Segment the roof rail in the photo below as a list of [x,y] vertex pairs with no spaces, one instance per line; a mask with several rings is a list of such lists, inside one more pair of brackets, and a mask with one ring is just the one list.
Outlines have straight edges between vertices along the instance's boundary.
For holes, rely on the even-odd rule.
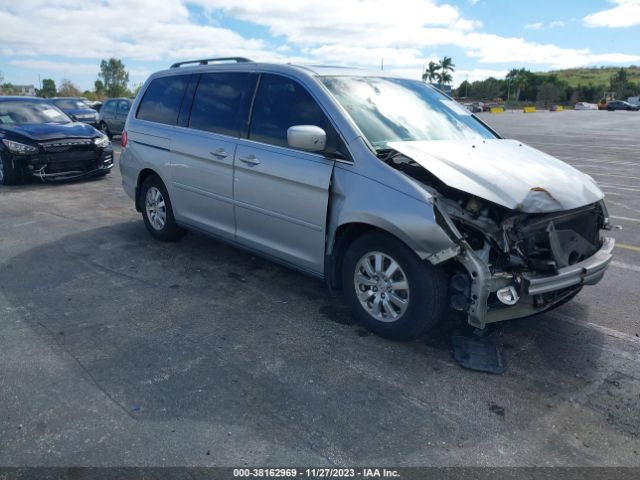
[[178,68],[184,65],[190,65],[194,64],[203,65],[207,65],[211,62],[236,61],[234,62],[238,63],[253,62],[249,59],[244,57],[223,57],[219,58],[214,58],[194,60],[180,62],[172,64],[170,68]]

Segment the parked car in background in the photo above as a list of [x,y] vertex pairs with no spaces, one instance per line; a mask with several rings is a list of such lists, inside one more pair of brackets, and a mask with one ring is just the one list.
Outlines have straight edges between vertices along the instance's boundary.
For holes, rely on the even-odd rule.
[[575,104],[574,109],[575,110],[598,110],[598,105],[596,104],[584,102],[579,102]]
[[85,103],[90,106],[89,107],[98,112],[102,106],[103,103],[99,101],[97,101],[85,100]]
[[80,122],[86,123],[94,127],[98,126],[98,113],[90,107],[85,101],[84,99],[75,97],[53,97],[55,98],[47,99],[73,119]]
[[502,107],[502,105],[495,102],[491,102],[487,103],[484,103],[482,106],[482,110],[483,112],[487,112],[491,111],[492,108],[498,108]]
[[483,104],[480,102],[468,102],[463,104],[470,112],[474,113],[478,113],[483,111]]
[[627,102],[633,105],[637,105],[636,106],[640,105],[640,96],[635,96],[633,97],[629,97],[627,100]]
[[109,98],[104,101],[99,113],[99,129],[111,139],[114,135],[120,135],[124,128],[125,122],[132,103],[132,99],[126,98]]
[[107,137],[90,125],[75,121],[48,100],[32,97],[0,97],[0,184],[17,184],[29,177],[36,177],[45,180],[62,180],[87,176],[98,176],[108,174],[113,166],[113,152],[111,143]]
[[607,111],[621,110],[632,111],[636,111],[640,110],[640,106],[636,105],[632,105],[631,103],[625,101],[619,100],[614,100],[607,103]]
[[284,263],[342,289],[357,319],[377,334],[396,339],[416,338],[445,317],[448,307],[460,311],[474,327],[550,310],[574,297],[585,286],[600,282],[611,260],[614,240],[600,235],[609,222],[603,194],[592,178],[559,160],[515,140],[503,139],[458,103],[422,81],[398,78],[383,72],[355,69],[254,63],[238,57],[237,63],[208,64],[216,59],[178,63],[149,77],[132,106],[123,132],[120,165],[123,187],[140,213],[150,235],[161,241],[179,240],[185,228],[191,228]]

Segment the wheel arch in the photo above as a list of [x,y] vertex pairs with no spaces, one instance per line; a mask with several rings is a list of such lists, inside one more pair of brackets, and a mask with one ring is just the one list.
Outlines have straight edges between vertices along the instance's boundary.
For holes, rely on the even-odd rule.
[[165,185],[166,188],[166,184],[160,175],[156,170],[149,168],[143,168],[139,173],[137,179],[135,189],[135,203],[136,211],[142,212],[142,208],[140,194],[142,185],[146,179],[152,175],[157,175]]
[[345,253],[349,245],[357,239],[365,235],[376,233],[381,233],[390,236],[404,245],[416,255],[422,261],[429,261],[424,258],[422,258],[413,246],[403,238],[405,236],[395,228],[377,223],[370,223],[359,221],[354,221],[340,224],[328,239],[325,257],[325,280],[331,289],[338,290],[342,288],[341,281],[341,268]]

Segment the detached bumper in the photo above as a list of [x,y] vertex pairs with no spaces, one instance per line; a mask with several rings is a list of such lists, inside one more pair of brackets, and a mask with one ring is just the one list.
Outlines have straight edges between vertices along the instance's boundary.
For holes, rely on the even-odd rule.
[[[472,252],[466,250],[462,262],[473,280],[471,284],[471,302],[468,308],[468,320],[470,324],[482,329],[486,324],[529,316],[543,312],[561,303],[574,295],[583,285],[594,285],[602,279],[612,259],[612,253],[615,243],[614,238],[605,238],[601,247],[596,253],[584,261],[559,269],[557,274],[545,276],[527,272],[513,274],[504,272],[492,274],[488,267]],[[504,305],[497,300],[496,291],[506,287],[514,287],[520,299],[512,306]]]
[[581,262],[559,269],[557,274],[552,276],[536,276],[527,274],[523,274],[523,278],[525,282],[526,292],[530,295],[538,295],[564,289],[576,285],[592,285],[598,283],[602,278],[612,259],[612,253],[615,243],[614,239],[608,237],[604,239],[602,247],[591,257]]

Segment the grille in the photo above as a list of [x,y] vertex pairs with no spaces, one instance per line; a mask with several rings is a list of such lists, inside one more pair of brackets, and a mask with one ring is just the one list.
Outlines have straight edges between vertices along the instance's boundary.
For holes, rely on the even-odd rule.
[[85,150],[88,148],[93,148],[93,144],[92,140],[88,139],[70,139],[66,140],[62,140],[51,142],[43,143],[41,144],[43,148],[46,152],[55,153],[64,152],[72,150]]
[[101,163],[102,150],[95,147],[91,139],[65,139],[51,142],[41,143],[41,147],[46,153],[37,156],[32,161],[36,170],[47,164],[45,173],[60,173],[74,171],[78,171],[85,172],[93,170],[99,167]]
[[592,205],[586,208],[554,215],[543,215],[530,222],[520,230],[522,239],[520,246],[528,261],[535,270],[554,270],[560,267],[577,263],[591,256],[598,250],[600,241],[599,236],[601,225],[601,215],[596,206]]

